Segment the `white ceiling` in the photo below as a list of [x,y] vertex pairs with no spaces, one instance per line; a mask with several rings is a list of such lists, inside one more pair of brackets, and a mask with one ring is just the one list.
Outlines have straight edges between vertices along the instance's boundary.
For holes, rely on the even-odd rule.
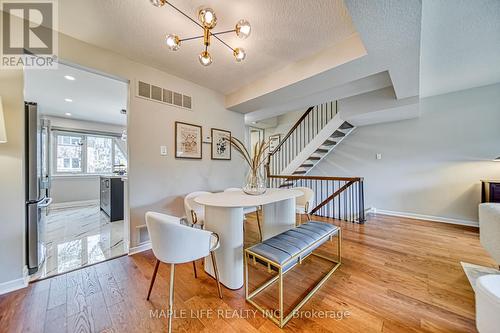
[[226,94],[235,91],[261,77],[320,51],[345,39],[356,32],[345,4],[342,0],[316,0],[312,1],[294,0],[236,0],[226,1],[204,0],[170,0],[173,4],[194,18],[197,8],[203,5],[213,7],[219,20],[215,31],[232,29],[237,21],[242,18],[248,19],[252,26],[252,34],[247,40],[241,40],[232,34],[221,37],[233,47],[243,47],[247,52],[247,59],[242,63],[236,63],[230,50],[217,41],[213,41],[210,48],[214,61],[211,66],[204,68],[198,62],[197,56],[202,50],[202,40],[184,42],[178,52],[170,52],[164,43],[164,38],[167,33],[175,33],[183,37],[189,37],[201,34],[201,29],[168,6],[157,8],[153,7],[148,0],[87,0],[83,1],[59,0],[59,27],[62,32],[76,38],[101,47],[112,50],[129,58],[152,66]]
[[[128,84],[124,82],[87,71],[62,64],[58,64],[58,70],[40,70],[34,69],[25,71],[25,100],[38,103],[38,109],[41,114],[124,126],[127,122],[126,115],[121,114],[119,110],[126,109],[128,96]],[[67,75],[73,76],[76,80],[70,81],[63,77]],[[66,98],[72,99],[74,102],[65,102]],[[66,116],[67,111],[72,116]]]
[[395,91],[395,98],[402,99],[419,95],[420,36],[421,26],[421,2],[416,0],[386,0],[382,1],[364,0],[345,0],[350,15],[367,51],[366,55],[359,58],[306,79],[298,81],[288,86],[230,106],[232,110],[246,113],[246,119],[258,120],[286,112],[283,106],[287,105],[289,110],[294,110],[300,108],[306,100],[312,105],[360,94],[372,90],[376,90],[387,86],[387,82],[370,79],[382,73],[388,73],[390,81]]
[[500,0],[486,0],[478,1],[462,0],[446,1],[424,0],[423,5],[422,38],[421,69],[421,96],[430,96],[500,82]]

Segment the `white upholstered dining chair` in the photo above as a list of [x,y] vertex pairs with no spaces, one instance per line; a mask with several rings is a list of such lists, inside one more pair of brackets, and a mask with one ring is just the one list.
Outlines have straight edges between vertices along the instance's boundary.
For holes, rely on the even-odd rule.
[[156,277],[160,262],[170,264],[170,284],[169,293],[168,332],[172,331],[172,313],[174,297],[174,285],[175,265],[194,261],[210,255],[212,260],[218,291],[218,295],[222,300],[222,295],[215,255],[214,251],[219,247],[219,239],[218,235],[209,231],[193,228],[180,224],[178,218],[163,214],[154,212],[147,212],[145,217],[153,252],[157,260],[152,277],[147,297],[149,299]]
[[203,229],[204,224],[205,214],[204,205],[199,204],[195,202],[195,198],[199,196],[207,194],[211,194],[211,192],[201,191],[198,191],[187,194],[184,199],[184,205],[186,217],[187,220],[190,225],[199,227],[199,228]]
[[301,196],[296,198],[296,213],[299,214],[299,224],[303,223],[302,222],[302,215],[306,215],[309,221],[311,219],[310,217],[310,213],[313,207],[314,203],[314,191],[311,189],[307,187],[293,187],[293,190],[297,190],[302,192],[304,194]]
[[[261,205],[256,207],[245,207],[243,210],[244,215],[246,215],[255,212],[256,214],[258,227],[260,240],[262,241],[262,234],[261,227],[260,218],[259,214],[262,209]],[[238,192],[243,190],[240,188],[228,188],[223,191],[225,192]]]

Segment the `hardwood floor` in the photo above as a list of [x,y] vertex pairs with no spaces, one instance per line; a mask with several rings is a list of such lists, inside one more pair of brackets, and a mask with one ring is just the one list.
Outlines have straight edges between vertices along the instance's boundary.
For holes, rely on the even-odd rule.
[[[330,221],[343,227],[343,264],[331,278],[301,310],[302,319],[292,319],[283,330],[293,332],[475,332],[474,295],[459,262],[464,261],[494,267],[494,263],[479,245],[478,229],[378,215],[369,217],[365,225]],[[166,332],[169,266],[161,264],[150,302],[146,298],[155,260],[151,250],[133,256],[120,258],[32,284],[27,288],[0,297],[0,332]],[[191,264],[176,266],[175,301],[176,316],[173,320],[174,332],[229,332],[233,331],[256,332],[276,332],[281,330],[244,301],[244,289],[233,291],[223,288],[223,300],[218,299],[215,281],[203,272],[202,265],[198,262],[198,279],[194,278]],[[311,257],[285,276],[286,304],[289,308],[319,279],[329,266],[320,259]],[[276,309],[277,289],[273,287],[256,300]],[[246,227],[246,243],[250,244],[258,238],[255,219],[250,217]],[[269,276],[265,268],[257,266],[251,269],[251,281],[254,286]],[[323,319],[317,311],[329,311]]]

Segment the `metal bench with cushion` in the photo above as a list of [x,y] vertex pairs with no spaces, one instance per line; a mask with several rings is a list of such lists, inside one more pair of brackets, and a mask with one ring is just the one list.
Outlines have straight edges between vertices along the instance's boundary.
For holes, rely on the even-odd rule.
[[[341,265],[341,228],[334,225],[322,222],[310,221],[297,227],[284,232],[246,249],[244,258],[245,262],[245,288],[246,300],[264,313],[281,328],[290,320],[293,316],[314,294],[335,271]],[[300,302],[295,307],[286,317],[283,311],[283,275],[296,265],[304,260],[304,259],[311,254],[332,262],[335,264],[328,272]],[[250,293],[248,285],[248,264],[250,259],[267,264],[270,270],[273,268],[279,273]],[[269,316],[270,312],[265,309],[256,303],[253,298],[277,280],[279,281],[279,311],[277,316]],[[312,252],[316,249],[330,239],[337,235],[337,260]]]

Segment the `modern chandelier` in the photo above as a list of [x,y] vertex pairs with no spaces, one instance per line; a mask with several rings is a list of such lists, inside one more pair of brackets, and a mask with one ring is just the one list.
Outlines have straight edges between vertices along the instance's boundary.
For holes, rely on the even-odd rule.
[[229,45],[220,38],[219,35],[230,33],[235,33],[240,39],[245,39],[250,35],[251,27],[247,20],[242,19],[237,22],[234,29],[225,31],[216,32],[212,32],[212,29],[217,25],[217,18],[213,9],[209,8],[203,8],[198,11],[198,18],[199,22],[189,16],[166,0],[149,0],[156,7],[161,7],[167,4],[204,30],[202,35],[181,39],[178,35],[172,34],[167,34],[165,41],[170,50],[175,51],[179,49],[182,42],[203,38],[204,49],[198,57],[200,63],[204,66],[209,66],[213,60],[208,50],[211,43],[211,38],[212,36],[232,51],[234,57],[237,62],[243,61],[246,57],[246,51],[242,48],[234,48]]

